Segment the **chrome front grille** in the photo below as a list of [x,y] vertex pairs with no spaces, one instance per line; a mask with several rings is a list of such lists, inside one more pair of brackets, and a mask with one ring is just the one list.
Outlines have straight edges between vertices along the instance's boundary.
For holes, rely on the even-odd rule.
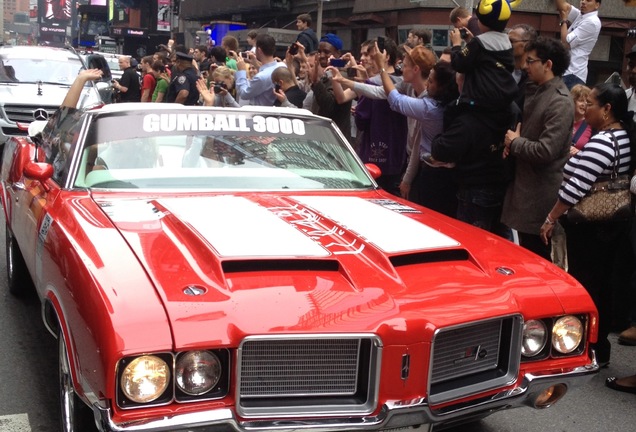
[[493,369],[497,366],[502,322],[498,320],[485,322],[467,327],[458,328],[440,332],[435,339],[432,375],[431,383],[433,384],[486,370]]
[[49,117],[56,111],[57,107],[37,105],[12,105],[8,104],[4,106],[5,114],[8,120],[12,121],[12,122],[29,123],[35,120],[34,115],[35,111],[39,109],[43,109],[47,112]]
[[241,356],[241,380],[240,393],[242,398],[257,397],[297,397],[311,395],[351,395],[356,393],[360,340],[353,339],[303,339],[301,340],[271,340],[249,341],[243,344]]
[[317,415],[335,413],[357,415],[370,414],[377,406],[382,345],[378,336],[365,334],[327,334],[295,335],[249,336],[241,344],[238,351],[236,400],[238,413],[244,417],[258,417],[267,416],[294,417],[300,415]]
[[432,346],[429,397],[429,401],[434,404],[464,397],[484,391],[511,384],[516,380],[519,371],[521,340],[523,321],[522,316],[514,315],[439,330],[435,335]]

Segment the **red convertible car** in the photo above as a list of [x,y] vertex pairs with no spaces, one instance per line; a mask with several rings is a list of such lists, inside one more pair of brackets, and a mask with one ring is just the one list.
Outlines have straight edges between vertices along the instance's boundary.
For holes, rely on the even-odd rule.
[[59,110],[40,135],[11,139],[6,145],[1,172],[9,290],[19,296],[33,283],[41,301],[43,321],[59,343],[61,414],[64,431],[279,431],[430,430],[476,420],[502,409],[524,406],[544,409],[559,400],[571,386],[591,377],[599,368],[590,344],[596,340],[598,314],[583,287],[560,269],[510,242],[385,193],[374,182],[378,167],[364,167],[332,122],[302,110],[186,107],[168,104],[118,104],[87,111]]

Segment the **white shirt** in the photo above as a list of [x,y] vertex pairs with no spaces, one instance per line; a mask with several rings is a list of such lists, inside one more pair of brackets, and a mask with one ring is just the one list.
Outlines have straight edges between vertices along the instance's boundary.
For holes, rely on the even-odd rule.
[[590,54],[596,43],[601,29],[601,22],[598,16],[598,11],[589,12],[585,14],[581,14],[580,10],[572,6],[567,19],[573,23],[568,30],[566,41],[570,46],[570,50],[571,58],[569,66],[564,75],[574,74],[585,82],[587,78],[588,71],[587,67]]

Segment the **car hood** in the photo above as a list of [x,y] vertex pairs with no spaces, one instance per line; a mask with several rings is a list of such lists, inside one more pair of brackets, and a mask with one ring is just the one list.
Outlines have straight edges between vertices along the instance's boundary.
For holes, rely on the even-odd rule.
[[[213,335],[215,344],[232,344],[249,334],[307,332],[391,332],[417,338],[440,327],[464,322],[467,315],[476,320],[534,310],[546,314],[563,312],[568,307],[559,300],[559,289],[573,288],[573,281],[551,264],[508,242],[419,207],[374,192],[364,196],[246,194],[140,200],[102,201],[100,205],[125,238],[155,285],[171,323],[175,345],[179,348],[209,343],[203,335]],[[405,332],[407,328],[420,327],[421,333]]]
[[[0,100],[13,105],[24,105],[53,106],[57,108],[61,104],[69,90],[70,85],[56,84],[47,84],[43,83],[40,85],[33,83],[2,83],[0,86]],[[100,100],[92,88],[85,88],[82,94],[81,102],[81,106],[87,106],[96,103]]]

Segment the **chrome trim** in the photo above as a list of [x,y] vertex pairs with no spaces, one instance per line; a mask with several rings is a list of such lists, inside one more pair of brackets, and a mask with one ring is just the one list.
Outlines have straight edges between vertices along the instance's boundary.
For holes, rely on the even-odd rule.
[[[319,333],[317,334],[278,334],[274,336],[264,335],[248,336],[241,343],[238,348],[236,374],[235,396],[237,413],[243,418],[266,417],[273,417],[289,419],[306,416],[319,417],[338,415],[367,415],[372,413],[378,404],[383,343],[377,335],[366,333]],[[244,343],[251,341],[296,340],[306,340],[324,339],[356,339],[369,341],[371,344],[370,348],[369,381],[366,389],[367,397],[362,403],[346,405],[336,403],[324,404],[312,404],[306,403],[302,405],[293,403],[294,397],[291,404],[285,406],[276,403],[276,398],[270,398],[272,402],[266,406],[245,406],[241,400],[257,400],[263,398],[242,398],[240,393],[241,383],[242,358],[241,354]]]
[[90,125],[93,117],[81,115],[79,119],[82,124],[76,140],[72,144],[70,152],[70,162],[67,175],[64,184],[61,186],[65,189],[72,189],[76,180],[79,171],[79,167],[82,159],[85,147],[87,146],[86,139]]
[[36,104],[22,105],[9,103],[4,105],[2,108],[9,123],[29,123],[40,118],[36,118],[36,113],[40,116],[46,115],[46,117],[40,119],[46,120],[57,111],[58,106],[49,106]]
[[[429,358],[428,385],[427,392],[430,402],[436,404],[466,397],[486,391],[511,385],[516,382],[520,368],[522,335],[524,319],[519,313],[464,323],[437,329],[434,334]],[[435,348],[437,337],[441,332],[458,329],[473,327],[481,323],[511,320],[510,328],[501,328],[500,332],[510,330],[510,339],[506,341],[499,340],[498,364],[508,364],[503,375],[474,382],[469,381],[465,384],[435,392],[431,389],[434,387],[433,378]],[[461,380],[476,376],[484,372],[478,372],[455,378]],[[507,345],[508,352],[501,356],[502,350]]]
[[94,416],[103,432],[164,432],[182,430],[205,432],[217,427],[230,428],[238,432],[258,432],[273,431],[296,432],[306,431],[321,432],[363,430],[383,430],[410,426],[452,423],[463,419],[480,418],[499,410],[524,406],[532,406],[537,395],[552,385],[563,384],[568,388],[584,384],[600,369],[594,355],[592,361],[584,366],[552,371],[541,374],[526,374],[519,386],[487,397],[477,399],[461,405],[452,405],[439,410],[430,407],[427,399],[422,397],[411,400],[391,401],[383,405],[379,413],[373,416],[352,417],[348,414],[321,418],[276,420],[254,421],[239,422],[230,408],[186,414],[180,414],[117,424],[113,422],[111,409],[93,405]]
[[37,121],[40,120],[48,120],[49,116],[49,114],[46,109],[41,108],[37,108],[33,113],[33,119]]

